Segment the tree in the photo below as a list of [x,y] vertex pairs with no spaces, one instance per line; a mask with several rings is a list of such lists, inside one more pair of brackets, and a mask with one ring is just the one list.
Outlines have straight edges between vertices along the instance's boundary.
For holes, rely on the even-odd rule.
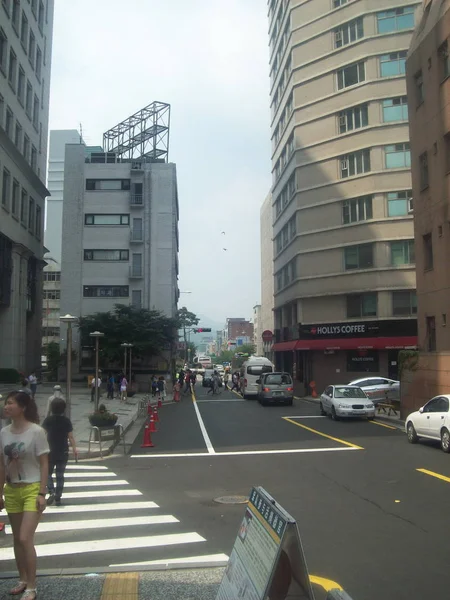
[[218,362],[220,363],[227,362],[231,362],[233,358],[234,354],[234,351],[230,350],[222,350],[219,355],[218,358]]
[[131,306],[116,304],[113,311],[109,312],[97,313],[80,318],[79,323],[82,345],[92,345],[92,340],[89,335],[92,331],[99,331],[105,334],[100,343],[101,355],[105,362],[120,362],[123,357],[122,343],[127,342],[133,344],[133,357],[144,358],[159,355],[165,350],[171,349],[177,340],[177,320],[165,316],[161,311],[141,309]]
[[197,348],[194,342],[188,342],[187,345],[187,356],[189,356],[190,360],[190,362],[193,362],[194,357],[197,355]]
[[47,361],[47,366],[51,374],[51,379],[57,379],[58,367],[61,365],[62,361],[59,344],[55,342],[50,342],[45,346],[44,351]]
[[[179,309],[178,308],[176,320],[177,318],[178,329],[182,329],[183,331],[184,346],[185,350],[184,355],[186,361],[188,357],[188,348],[189,346],[187,341],[186,330],[193,326],[198,325],[200,319],[193,313],[189,311],[186,307],[183,307]],[[190,355],[193,357],[193,354]]]
[[235,347],[235,352],[238,353],[248,354],[250,356],[255,354],[256,352],[256,348],[254,344],[243,344],[243,345]]

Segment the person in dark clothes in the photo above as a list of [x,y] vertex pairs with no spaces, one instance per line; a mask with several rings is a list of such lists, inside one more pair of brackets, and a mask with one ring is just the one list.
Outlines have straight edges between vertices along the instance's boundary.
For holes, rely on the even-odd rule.
[[155,397],[158,391],[158,382],[155,375],[153,375],[151,379],[151,384],[152,396]]
[[[71,422],[64,414],[66,407],[66,402],[60,398],[55,398],[51,404],[51,415],[45,419],[42,425],[47,434],[50,451],[49,458],[49,463],[48,488],[49,496],[47,500],[47,504],[52,505],[54,501],[57,506],[61,506],[61,498],[64,486],[64,475],[68,460],[69,450],[69,441],[76,458],[78,454],[75,440],[73,434],[73,427]],[[54,470],[56,475],[56,490],[55,488],[52,475]]]

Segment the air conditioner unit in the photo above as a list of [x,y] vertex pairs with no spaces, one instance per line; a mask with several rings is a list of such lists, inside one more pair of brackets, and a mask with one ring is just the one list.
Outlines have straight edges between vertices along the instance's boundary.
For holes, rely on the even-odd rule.
[[413,198],[409,198],[408,201],[408,213],[413,213]]
[[346,159],[342,159],[341,162],[341,171],[348,170],[348,160]]

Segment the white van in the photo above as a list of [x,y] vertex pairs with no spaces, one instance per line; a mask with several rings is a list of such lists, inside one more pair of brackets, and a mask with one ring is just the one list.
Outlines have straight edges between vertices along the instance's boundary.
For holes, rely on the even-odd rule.
[[258,391],[258,386],[257,382],[262,374],[269,373],[274,371],[274,366],[272,362],[265,357],[251,356],[241,367],[240,371],[241,383],[241,392],[244,398],[251,397],[257,397]]

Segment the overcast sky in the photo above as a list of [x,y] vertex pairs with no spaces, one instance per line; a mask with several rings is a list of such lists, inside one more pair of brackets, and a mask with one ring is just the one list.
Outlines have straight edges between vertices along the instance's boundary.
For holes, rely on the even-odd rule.
[[260,261],[259,210],[271,184],[270,164],[268,36],[266,0],[75,0],[56,0],[54,31],[50,119],[50,129],[77,129],[82,122],[85,141],[90,145],[102,144],[102,133],[156,99],[172,104],[169,161],[177,163],[180,210],[180,290],[193,293],[181,296],[179,304],[222,323],[226,317],[251,316],[254,304],[260,301]]

